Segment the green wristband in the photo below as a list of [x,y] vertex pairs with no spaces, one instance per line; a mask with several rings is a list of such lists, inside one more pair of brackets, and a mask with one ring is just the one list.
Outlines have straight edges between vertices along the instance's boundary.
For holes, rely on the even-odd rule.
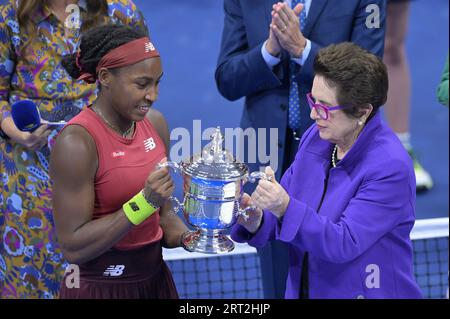
[[127,217],[133,225],[138,225],[153,214],[153,213],[159,209],[148,203],[141,191],[131,199],[123,205],[123,209]]

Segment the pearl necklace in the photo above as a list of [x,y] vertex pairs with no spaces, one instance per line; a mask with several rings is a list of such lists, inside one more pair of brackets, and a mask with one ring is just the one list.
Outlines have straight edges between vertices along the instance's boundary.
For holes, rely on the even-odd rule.
[[336,165],[336,160],[335,160],[337,156],[337,152],[338,148],[336,144],[335,146],[332,153],[332,164],[333,168],[335,168],[337,164]]
[[112,129],[120,134],[124,138],[128,136],[134,127],[135,122],[133,120],[129,128],[124,132],[123,132],[115,126],[110,123],[104,116],[100,110],[95,107],[92,107],[93,111],[98,114],[107,125]]

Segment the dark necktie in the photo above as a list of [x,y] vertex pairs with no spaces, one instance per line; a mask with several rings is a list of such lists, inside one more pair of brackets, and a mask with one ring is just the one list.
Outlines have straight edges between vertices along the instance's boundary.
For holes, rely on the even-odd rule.
[[[291,129],[295,130],[300,127],[300,103],[298,83],[295,80],[295,75],[294,71],[297,67],[295,62],[291,60],[290,63],[290,81],[289,104],[289,109],[288,124]],[[306,22],[306,12],[305,7],[300,15],[300,27],[303,32]],[[292,0],[292,9],[298,4],[305,4],[305,0]]]

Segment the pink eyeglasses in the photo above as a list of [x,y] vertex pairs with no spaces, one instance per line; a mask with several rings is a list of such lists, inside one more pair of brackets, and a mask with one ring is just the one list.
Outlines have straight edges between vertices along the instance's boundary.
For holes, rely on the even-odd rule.
[[329,111],[338,110],[344,109],[346,107],[342,106],[328,106],[320,104],[315,102],[313,97],[311,93],[309,93],[305,96],[307,96],[307,100],[310,108],[313,109],[313,107],[321,119],[326,120],[328,120],[329,116]]

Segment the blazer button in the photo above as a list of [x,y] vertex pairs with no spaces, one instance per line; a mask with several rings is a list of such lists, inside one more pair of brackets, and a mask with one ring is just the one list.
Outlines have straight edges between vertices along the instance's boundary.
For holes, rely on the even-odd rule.
[[279,148],[283,148],[283,143],[279,142],[278,145]]
[[285,104],[281,104],[280,107],[282,111],[286,111],[287,107]]

